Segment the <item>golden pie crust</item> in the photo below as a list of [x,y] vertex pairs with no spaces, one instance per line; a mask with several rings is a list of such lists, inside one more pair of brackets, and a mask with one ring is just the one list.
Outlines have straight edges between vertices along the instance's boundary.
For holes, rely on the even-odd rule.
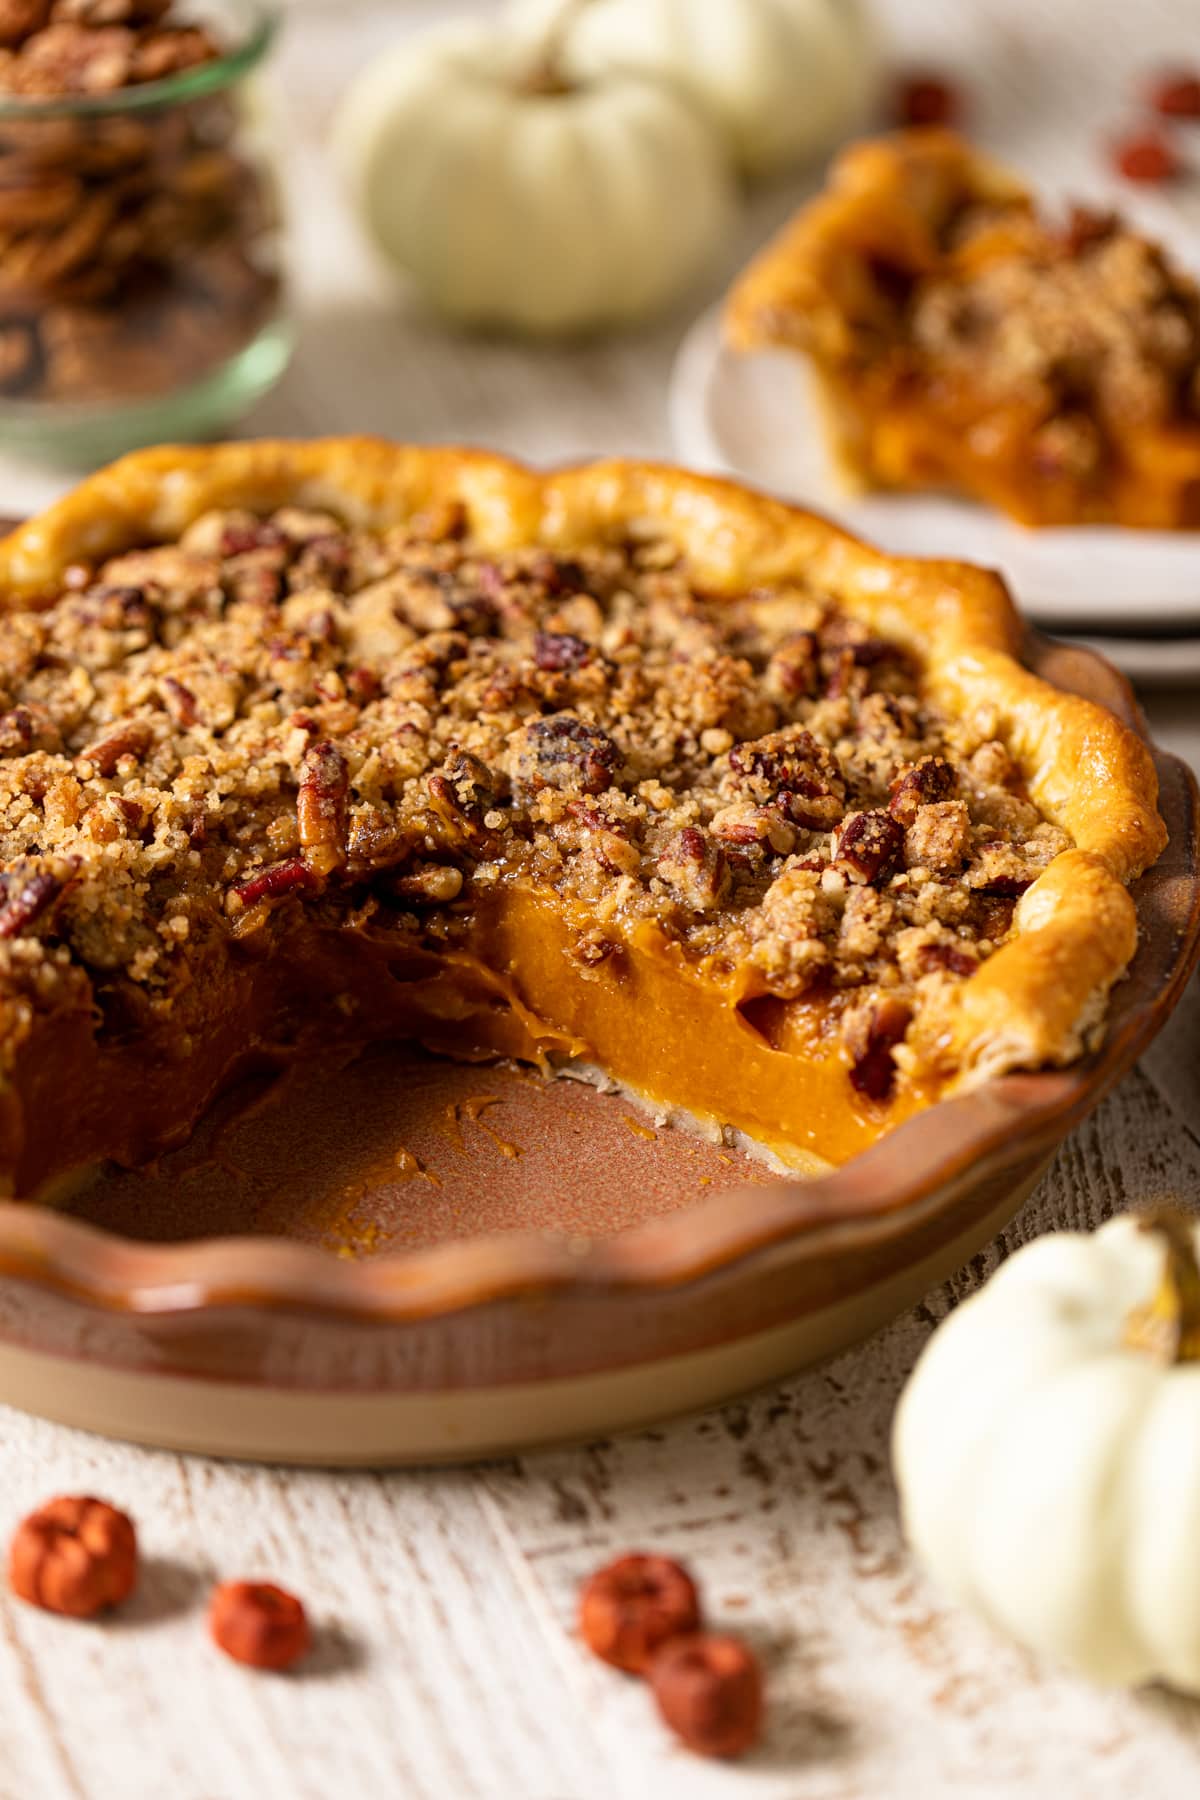
[[793,219],[742,274],[729,295],[725,316],[728,339],[737,349],[794,348],[812,360],[836,457],[850,483],[865,488],[958,490],[1031,525],[1098,523],[1177,529],[1200,526],[1200,289],[1152,243],[1111,216],[1076,207],[1060,222],[1039,217],[1031,194],[1017,178],[948,131],[920,129],[853,146],[835,163],[827,189]]
[[1153,765],[1142,742],[1102,707],[1050,688],[1020,665],[1021,625],[999,579],[967,565],[886,557],[818,518],[740,487],[667,467],[614,460],[543,474],[487,453],[340,439],[145,451],[104,470],[0,544],[0,744],[0,1169],[19,1194],[105,1156],[131,1163],[181,1138],[233,1073],[329,1039],[414,1038],[439,1051],[598,1067],[655,1106],[746,1135],[798,1166],[841,1161],[935,1098],[1008,1070],[1071,1062],[1098,1041],[1108,993],[1134,954],[1138,929],[1127,886],[1164,848]]

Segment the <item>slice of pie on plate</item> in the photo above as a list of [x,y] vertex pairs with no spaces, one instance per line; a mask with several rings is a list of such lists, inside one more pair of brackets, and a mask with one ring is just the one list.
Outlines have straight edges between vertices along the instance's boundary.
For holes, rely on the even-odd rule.
[[1108,523],[1172,529],[1200,527],[1200,286],[1170,262],[1163,250],[1111,216],[1077,208],[1060,221],[1040,218],[1024,184],[949,132],[924,129],[857,144],[836,162],[827,189],[795,217],[737,280],[725,307],[726,333],[736,349],[793,348],[807,354],[817,375],[835,455],[844,474],[859,488],[959,491],[1031,525]]
[[180,1140],[235,1072],[332,1043],[408,1038],[441,1052],[601,1071],[659,1111],[741,1134],[795,1167],[842,1161],[934,1099],[1007,1070],[1071,1062],[1103,1034],[1106,996],[1136,948],[1135,913],[1125,887],[1163,847],[1153,768],[1142,742],[1102,708],[1051,689],[1019,665],[1020,626],[999,580],[967,565],[887,559],[819,519],[735,486],[668,468],[612,461],[543,476],[491,454],[334,440],[149,451],[115,464],[0,544],[0,854],[0,1163],[6,1191],[29,1196],[104,1158],[132,1164]]

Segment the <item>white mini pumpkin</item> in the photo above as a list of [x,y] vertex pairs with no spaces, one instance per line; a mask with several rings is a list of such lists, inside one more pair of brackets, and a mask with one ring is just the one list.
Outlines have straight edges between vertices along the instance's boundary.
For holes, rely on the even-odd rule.
[[862,121],[874,92],[879,66],[877,38],[864,0],[515,0],[514,17],[531,36],[562,21],[563,59],[567,72],[585,78],[622,68],[674,82],[719,121],[736,162],[748,173],[767,175],[820,153]]
[[1189,1692],[1200,1693],[1200,1267],[1200,1229],[1173,1214],[1147,1224],[1125,1215],[1091,1235],[1052,1233],[1019,1251],[938,1329],[915,1367],[895,1420],[893,1451],[906,1534],[918,1557],[951,1595],[1027,1646],[1062,1660],[1097,1682],[1133,1685],[1159,1678]]
[[459,321],[550,334],[587,331],[632,321],[665,307],[694,281],[720,245],[731,223],[735,196],[718,135],[697,109],[675,91],[635,74],[613,74],[577,88],[564,85],[514,34],[487,26],[459,24],[402,44],[366,71],[345,95],[334,127],[335,153],[370,233],[386,256],[409,274],[435,306]]

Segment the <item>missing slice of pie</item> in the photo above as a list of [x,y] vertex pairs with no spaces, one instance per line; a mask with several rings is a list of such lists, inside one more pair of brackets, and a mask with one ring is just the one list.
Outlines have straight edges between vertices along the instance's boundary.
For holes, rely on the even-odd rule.
[[727,335],[737,349],[796,348],[812,359],[837,460],[859,488],[962,491],[1030,525],[1109,522],[1136,527],[1200,527],[1200,288],[1155,245],[1111,216],[1076,208],[1060,221],[1040,217],[1024,184],[949,132],[925,129],[858,144],[836,162],[827,190],[795,217],[738,280],[726,304]]
[[741,1133],[797,1167],[842,1161],[939,1096],[1008,1069],[1071,1061],[1102,1033],[1107,994],[1136,947],[1135,912],[1125,886],[1163,846],[1152,764],[1141,742],[1103,709],[1048,688],[1018,663],[1019,624],[999,581],[967,566],[888,559],[811,516],[731,485],[665,468],[613,461],[543,476],[488,454],[336,440],[145,452],[112,466],[0,545],[0,1166],[7,1191],[26,1196],[103,1158],[133,1164],[180,1140],[237,1071],[334,1043],[406,1038],[451,1055],[599,1069],[659,1110]]

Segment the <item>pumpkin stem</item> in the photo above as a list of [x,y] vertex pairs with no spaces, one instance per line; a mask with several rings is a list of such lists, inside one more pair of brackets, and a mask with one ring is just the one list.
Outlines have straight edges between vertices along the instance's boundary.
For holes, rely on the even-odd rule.
[[1197,1258],[1192,1224],[1185,1215],[1165,1207],[1147,1215],[1139,1228],[1162,1237],[1165,1254],[1162,1274],[1155,1294],[1149,1302],[1133,1310],[1126,1323],[1124,1342],[1130,1347],[1149,1352],[1168,1364],[1200,1361],[1200,1262]]
[[545,35],[529,70],[519,84],[520,91],[530,96],[547,98],[564,96],[572,92],[574,84],[565,75],[564,61],[567,42],[577,19],[592,0],[564,0]]

